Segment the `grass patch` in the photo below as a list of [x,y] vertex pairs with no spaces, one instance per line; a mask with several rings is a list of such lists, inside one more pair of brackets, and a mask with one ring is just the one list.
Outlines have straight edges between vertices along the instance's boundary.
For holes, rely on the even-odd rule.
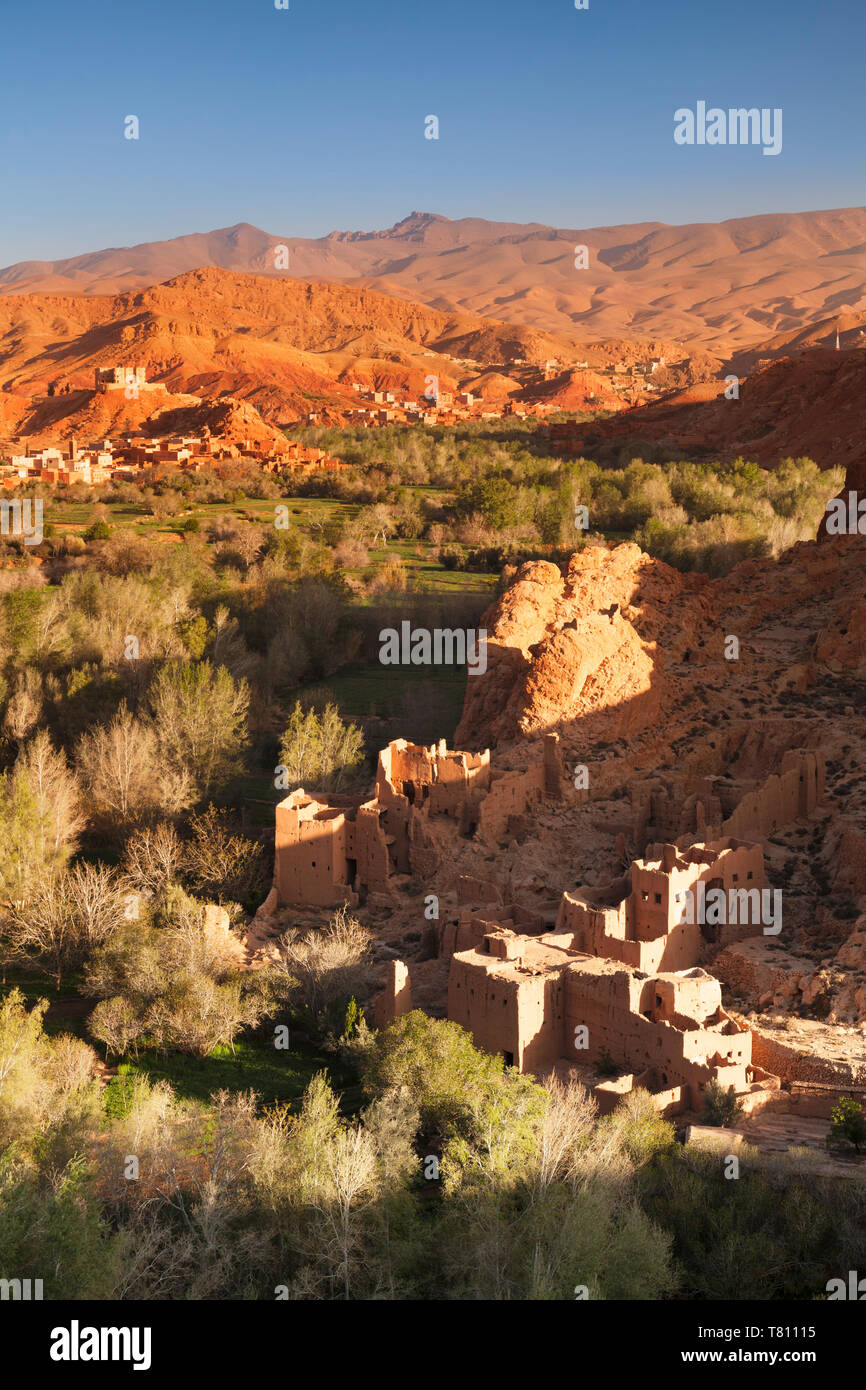
[[236,1039],[233,1052],[230,1046],[217,1046],[207,1057],[201,1058],[179,1053],[163,1054],[144,1048],[136,1058],[129,1058],[118,1066],[118,1076],[107,1086],[106,1107],[111,1114],[111,1107],[122,1103],[122,1078],[136,1074],[146,1076],[153,1082],[164,1079],[183,1098],[207,1102],[213,1093],[222,1089],[234,1092],[255,1090],[265,1104],[297,1102],[316,1072],[327,1070],[334,1089],[350,1097],[355,1078],[336,1058],[303,1043],[280,1051],[270,1043],[258,1037]]

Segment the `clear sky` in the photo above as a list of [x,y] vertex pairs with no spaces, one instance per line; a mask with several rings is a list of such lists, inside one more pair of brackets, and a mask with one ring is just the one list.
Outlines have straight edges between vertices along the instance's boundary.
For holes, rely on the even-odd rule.
[[[387,227],[413,210],[577,228],[620,222],[715,220],[767,211],[863,205],[866,0],[592,0],[583,12],[570,0],[290,0],[289,10],[276,10],[273,0],[3,0],[0,69],[0,266],[22,259],[49,259],[249,221],[274,233],[302,236]],[[683,148],[673,142],[673,111],[702,100],[711,105],[783,108],[783,150],[776,158],[751,147]],[[440,120],[440,140],[424,139],[424,118],[434,113]],[[140,119],[139,141],[122,136],[127,114]]]

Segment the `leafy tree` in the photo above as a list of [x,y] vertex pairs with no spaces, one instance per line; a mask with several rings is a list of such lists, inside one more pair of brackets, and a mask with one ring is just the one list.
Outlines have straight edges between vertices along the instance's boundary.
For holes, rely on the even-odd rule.
[[742,1101],[737,1097],[733,1085],[725,1089],[717,1080],[713,1079],[706,1084],[703,1095],[702,1118],[707,1125],[723,1127],[728,1126],[742,1111]]
[[355,656],[359,650],[360,636],[350,622],[352,594],[342,577],[304,573],[286,590],[283,582],[261,613],[261,640],[267,649],[266,670],[270,687],[297,686],[300,682],[324,677]]
[[208,635],[207,620],[200,614],[192,618],[182,620],[178,625],[182,639],[191,659],[200,660],[203,656],[207,645]]
[[91,1048],[70,1034],[51,1039],[43,1033],[42,1020],[49,1001],[42,999],[29,1009],[21,992],[15,988],[0,1000],[0,1152],[14,1141],[19,1155],[34,1157],[34,1145],[44,1157],[62,1164],[83,1148],[88,1122],[91,1128],[98,1118],[99,1092],[93,1069],[96,1058]]
[[364,765],[363,734],[358,727],[341,719],[337,706],[329,702],[320,713],[313,708],[304,709],[299,700],[295,705],[280,744],[280,762],[286,769],[288,790],[303,786],[312,790],[337,791],[357,782]]
[[515,525],[518,520],[518,508],[515,486],[502,475],[490,474],[462,484],[457,493],[454,505],[457,515],[467,517],[478,513],[494,531],[500,531]]
[[547,1095],[531,1078],[505,1068],[502,1059],[475,1048],[470,1035],[454,1021],[432,1019],[417,1009],[396,1019],[388,1028],[376,1034],[361,1070],[366,1094],[377,1096],[392,1088],[404,1086],[420,1113],[422,1132],[429,1140],[445,1141],[451,1166],[450,1181],[474,1168],[484,1170],[521,1163],[534,1146]]
[[196,662],[171,662],[158,672],[147,692],[161,756],[166,763],[184,769],[200,800],[222,789],[242,770],[242,756],[246,746],[246,721],[249,705],[249,688],[245,680],[236,682],[224,667],[213,668],[209,661]]
[[13,988],[0,1002],[0,1149],[14,1137],[22,1137],[28,1127],[24,1118],[38,1102],[49,1064],[50,1052],[42,1027],[42,1019],[49,1002],[43,998],[28,1012],[22,992]]
[[266,975],[259,972],[241,970],[231,944],[208,932],[201,906],[173,888],[155,918],[166,925],[128,924],[95,953],[87,966],[86,989],[100,1000],[89,1019],[90,1034],[113,1050],[134,1047],[145,1038],[164,1051],[175,1050],[205,1057],[219,1044],[231,1045],[241,1029],[256,1025],[272,1003]]
[[60,869],[75,847],[83,821],[80,814],[77,781],[67,767],[65,756],[53,749],[47,732],[42,729],[20,755],[13,768],[0,776],[0,896],[9,903],[21,906],[29,900],[36,883]]
[[111,1299],[117,1285],[128,1248],[128,1237],[111,1229],[90,1184],[90,1175],[80,1157],[72,1161],[45,1187],[32,1172],[8,1158],[0,1163],[0,1276],[43,1280],[42,1297],[53,1300]]
[[642,1164],[658,1153],[668,1151],[675,1141],[675,1128],[660,1115],[650,1094],[641,1088],[637,1088],[626,1095],[610,1116],[604,1117],[599,1124],[600,1133],[615,1135],[617,1144],[634,1165]]

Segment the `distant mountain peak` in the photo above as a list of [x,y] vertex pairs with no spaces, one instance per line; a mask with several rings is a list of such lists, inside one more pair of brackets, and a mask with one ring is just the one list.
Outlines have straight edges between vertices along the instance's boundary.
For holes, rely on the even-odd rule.
[[404,227],[410,224],[415,224],[422,223],[426,225],[433,223],[448,223],[451,219],[436,213],[413,210],[408,216],[398,221],[391,230],[400,227]]

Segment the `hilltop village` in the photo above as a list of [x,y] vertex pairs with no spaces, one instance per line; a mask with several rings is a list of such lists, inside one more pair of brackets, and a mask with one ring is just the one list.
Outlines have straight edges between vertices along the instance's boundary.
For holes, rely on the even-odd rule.
[[[295,474],[344,469],[345,465],[322,449],[309,448],[294,440],[243,438],[238,444],[214,432],[206,423],[198,433],[173,433],[162,436],[138,433],[81,444],[73,433],[64,444],[31,447],[27,436],[14,436],[0,443],[0,453],[8,452],[8,462],[0,463],[0,485],[9,490],[29,481],[49,485],[102,484],[113,480],[135,482],[147,476],[148,481],[157,481],[169,470],[196,473],[210,468],[219,474],[220,465],[243,457],[258,463],[266,473]],[[94,370],[94,393],[98,396],[119,392],[128,401],[148,400],[156,403],[167,395],[165,384],[147,380],[146,367],[133,365]],[[191,404],[200,405],[198,398],[188,397]]]

